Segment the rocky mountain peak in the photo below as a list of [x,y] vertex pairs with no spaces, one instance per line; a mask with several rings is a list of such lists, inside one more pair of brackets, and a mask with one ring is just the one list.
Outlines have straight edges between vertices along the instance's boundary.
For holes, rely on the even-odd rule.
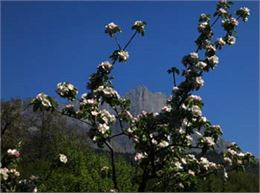
[[154,93],[150,92],[148,88],[142,85],[141,85],[125,94],[125,98],[129,99],[131,102],[131,106],[130,108],[132,113],[135,115],[141,112],[141,111],[154,112],[159,112],[161,109],[165,104],[167,100],[167,97],[161,93],[160,92],[156,93]]

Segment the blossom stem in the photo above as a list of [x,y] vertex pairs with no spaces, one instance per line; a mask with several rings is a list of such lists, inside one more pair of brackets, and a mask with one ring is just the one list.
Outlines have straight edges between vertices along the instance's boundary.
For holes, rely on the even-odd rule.
[[114,36],[115,41],[119,49],[120,51],[121,49],[121,47],[118,40],[116,36]]
[[175,88],[177,86],[176,81],[175,73],[173,71],[172,75],[173,73],[173,79]]
[[213,27],[218,20],[219,20],[220,16],[218,16],[211,25],[210,27]]
[[130,44],[136,35],[137,33],[137,31],[134,32],[134,33],[130,38],[125,46],[124,46],[123,50],[125,50]]

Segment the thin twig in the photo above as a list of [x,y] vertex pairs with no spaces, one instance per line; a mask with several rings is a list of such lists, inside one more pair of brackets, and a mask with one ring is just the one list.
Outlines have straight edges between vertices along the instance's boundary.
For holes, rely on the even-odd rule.
[[121,136],[122,135],[126,135],[127,137],[127,134],[123,132],[116,134],[111,136],[111,137],[108,138],[111,139],[115,137]]
[[219,15],[215,20],[210,26],[212,28],[219,19],[220,17]]
[[57,110],[54,111],[64,116],[68,116],[67,117],[75,119],[90,126],[92,126],[94,125],[89,122],[85,121],[81,119],[78,119],[78,118],[66,115],[65,115],[61,112]]
[[120,51],[121,49],[121,47],[118,41],[117,36],[114,36],[115,41],[119,49]]
[[134,33],[130,38],[125,46],[124,46],[123,50],[125,50],[130,44],[136,35],[137,33],[137,31],[134,32]]
[[177,86],[176,81],[175,73],[173,71],[173,76],[174,84],[175,88]]

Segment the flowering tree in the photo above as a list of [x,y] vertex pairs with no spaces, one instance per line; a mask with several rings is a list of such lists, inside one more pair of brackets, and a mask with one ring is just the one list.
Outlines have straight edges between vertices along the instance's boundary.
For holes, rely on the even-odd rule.
[[[229,13],[232,3],[226,0],[222,0],[217,4],[217,8],[213,16],[206,14],[200,14],[198,28],[199,36],[196,40],[197,49],[189,54],[184,56],[182,60],[184,67],[182,72],[174,66],[167,72],[173,75],[174,83],[172,93],[164,107],[157,113],[143,112],[135,117],[129,111],[130,102],[119,95],[113,86],[111,73],[117,62],[120,63],[125,62],[130,58],[127,49],[137,35],[144,36],[146,23],[142,21],[137,21],[132,25],[133,34],[123,47],[117,39],[117,34],[121,32],[121,28],[113,22],[105,26],[105,33],[115,40],[117,48],[110,56],[110,61],[101,62],[98,66],[96,72],[91,75],[87,84],[88,92],[77,98],[78,90],[71,83],[65,82],[57,83],[57,94],[71,102],[75,100],[80,101],[78,109],[71,103],[60,109],[55,101],[49,96],[43,93],[38,94],[32,102],[34,111],[38,110],[45,111],[55,111],[84,122],[89,129],[88,133],[91,140],[101,148],[105,147],[110,151],[113,186],[111,191],[120,191],[117,181],[114,153],[114,148],[111,143],[114,138],[124,135],[134,142],[135,152],[134,159],[139,167],[139,191],[145,191],[148,180],[154,180],[153,187],[149,188],[174,186],[176,191],[187,190],[193,186],[199,176],[204,177],[214,172],[219,172],[223,174],[224,179],[227,179],[229,170],[241,168],[253,158],[252,154],[243,152],[235,143],[231,144],[223,154],[222,161],[218,163],[210,162],[205,156],[206,151],[214,149],[216,141],[222,133],[220,125],[213,125],[202,113],[203,103],[201,97],[192,94],[204,85],[203,75],[216,68],[219,61],[216,53],[225,46],[236,44],[236,28],[241,20],[246,23],[250,14],[249,8],[243,7],[235,12],[236,17]],[[223,37],[213,40],[213,28],[218,20],[222,20],[222,26],[225,32]],[[111,129],[117,120],[121,129],[121,133],[114,133]],[[183,79],[177,86],[176,75],[181,75]],[[197,148],[200,153],[196,156],[190,152]],[[104,109],[103,104],[109,105],[113,112]],[[64,155],[60,155],[61,161],[66,162]],[[200,57],[198,53],[204,53],[204,57]],[[110,168],[104,167],[102,173]],[[195,141],[192,136],[197,136]]]

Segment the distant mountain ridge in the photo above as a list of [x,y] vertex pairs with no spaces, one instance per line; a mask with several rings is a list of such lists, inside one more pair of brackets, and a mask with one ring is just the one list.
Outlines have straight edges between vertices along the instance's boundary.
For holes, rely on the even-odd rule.
[[131,105],[130,107],[131,113],[133,113],[135,115],[139,114],[142,110],[149,112],[159,112],[164,105],[166,104],[167,98],[165,95],[160,92],[155,92],[157,93],[150,92],[148,88],[142,85],[133,89],[126,93],[126,94],[127,95],[123,96],[131,101]]
[[[146,87],[142,85],[131,90],[125,94],[124,98],[131,100],[130,110],[133,115],[137,115],[143,111],[150,112],[159,112],[166,103],[168,97],[160,92],[153,93]],[[122,153],[134,153],[134,148],[133,143],[125,136],[119,136],[121,137],[114,138],[112,142],[114,146],[116,151]],[[63,116],[64,117],[55,117],[54,121],[57,123],[62,119],[62,121],[66,126],[68,128],[78,128],[79,132],[86,134],[89,127],[83,123],[75,119]],[[39,125],[39,118],[40,114],[32,112],[31,108],[26,108],[22,113],[25,119],[33,119],[38,120],[35,125],[31,126],[31,129],[35,131]],[[218,152],[222,152],[229,143],[222,138],[221,137],[218,143],[217,143],[215,151]],[[118,122],[112,127],[113,133],[120,133],[120,127]],[[109,105],[104,105],[103,108],[105,108],[112,112],[112,109],[107,106]],[[96,145],[90,142],[91,146],[96,147]],[[76,102],[74,106],[79,106]],[[28,104],[28,102],[24,102],[24,104]]]

